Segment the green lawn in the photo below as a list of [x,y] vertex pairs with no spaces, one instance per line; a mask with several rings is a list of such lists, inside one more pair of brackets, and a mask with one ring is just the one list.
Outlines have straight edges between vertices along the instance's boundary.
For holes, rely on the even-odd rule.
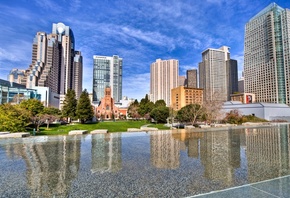
[[107,129],[109,133],[110,132],[123,132],[127,131],[128,128],[140,128],[141,126],[149,124],[149,127],[153,127],[157,128],[161,130],[169,129],[170,128],[164,126],[164,124],[151,124],[146,121],[120,121],[112,122],[114,121],[110,121],[106,122],[102,122],[89,124],[79,124],[59,125],[52,125],[48,128],[48,130],[46,126],[40,127],[40,132],[35,135],[67,135],[69,131],[74,130],[88,130],[89,132],[96,129]]

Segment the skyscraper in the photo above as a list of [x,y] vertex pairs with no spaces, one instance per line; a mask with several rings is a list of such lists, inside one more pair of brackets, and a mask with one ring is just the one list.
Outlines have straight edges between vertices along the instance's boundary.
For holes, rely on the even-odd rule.
[[82,83],[83,77],[82,79],[83,73],[83,61],[82,56],[80,51],[75,51],[74,61],[73,64],[73,89],[74,89],[76,94],[76,98],[79,98],[83,90],[82,87]]
[[78,99],[82,91],[82,59],[81,52],[74,50],[74,38],[72,30],[67,26],[62,23],[56,23],[58,24],[53,24],[52,33],[48,34],[44,32],[37,32],[37,33],[33,41],[32,54],[32,59],[31,63],[26,71],[24,76],[21,80],[21,84],[26,85],[27,88],[40,87],[49,87],[50,91],[60,96],[60,108],[63,100],[68,89],[74,89],[76,93],[76,96]]
[[73,69],[75,52],[75,42],[73,33],[69,26],[66,26],[62,23],[56,23],[58,24],[53,23],[52,32],[52,34],[56,34],[57,36],[59,48],[60,56],[61,75],[60,82],[60,94],[66,94],[67,90],[69,89],[73,89],[73,82],[74,78],[73,76],[75,73]]
[[165,101],[167,106],[170,106],[171,94],[171,89],[178,87],[179,73],[179,64],[178,60],[173,59],[169,60],[165,60],[157,59],[156,62],[152,63],[150,69],[150,99],[152,102],[156,102],[158,100],[163,100]]
[[113,57],[104,56],[100,56],[94,55],[93,58],[94,63],[93,68],[93,102],[97,103],[101,101],[101,100],[104,96],[104,91],[106,87],[110,87],[111,89],[111,95],[115,102],[119,102],[122,98],[122,71],[123,59],[116,55],[112,56]]
[[290,65],[290,9],[284,9],[276,4],[272,3],[261,11],[259,13],[249,20],[245,27],[244,59],[245,90],[246,93],[255,93],[257,102],[282,103],[290,104],[289,96],[290,92],[289,86],[290,72],[289,73]]
[[234,92],[238,91],[238,80],[237,65],[237,61],[230,59],[229,47],[224,46],[218,49],[214,49],[210,48],[202,52],[202,62],[199,63],[199,88],[204,88],[204,100],[215,100],[226,101],[230,99],[230,95]]
[[191,70],[187,70],[186,74],[187,76],[187,88],[197,88],[197,69],[193,69]]

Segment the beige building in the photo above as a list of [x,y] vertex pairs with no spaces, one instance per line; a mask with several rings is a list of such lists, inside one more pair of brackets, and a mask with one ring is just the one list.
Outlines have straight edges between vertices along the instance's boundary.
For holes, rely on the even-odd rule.
[[152,63],[150,69],[150,99],[152,102],[156,102],[158,100],[163,100],[165,101],[167,106],[170,106],[171,102],[171,89],[178,87],[179,79],[179,61],[174,59],[166,60],[157,59],[156,62]]
[[231,101],[239,101],[245,104],[255,103],[255,94],[249,93],[239,93],[237,94],[232,94],[231,97]]
[[175,110],[179,110],[183,107],[190,104],[199,104],[201,105],[203,101],[203,89],[197,88],[187,88],[183,86],[180,86],[171,90],[171,107]]

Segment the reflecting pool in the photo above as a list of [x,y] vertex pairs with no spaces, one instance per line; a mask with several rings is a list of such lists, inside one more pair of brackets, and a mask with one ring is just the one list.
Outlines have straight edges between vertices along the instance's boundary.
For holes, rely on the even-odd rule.
[[201,132],[183,130],[126,133],[116,133],[76,136],[47,136],[18,139],[0,139],[0,197],[132,197],[185,197],[257,182],[279,177],[290,174],[289,146],[290,141],[288,124],[274,127],[233,129]]

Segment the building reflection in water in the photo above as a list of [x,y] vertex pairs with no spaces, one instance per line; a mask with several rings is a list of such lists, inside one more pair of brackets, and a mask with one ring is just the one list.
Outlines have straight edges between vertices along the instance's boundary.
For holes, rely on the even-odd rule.
[[106,134],[96,134],[92,135],[92,152],[91,150],[92,158],[92,162],[91,171],[92,173],[101,172],[99,173],[108,172],[115,172],[119,171],[122,167],[122,155],[121,151],[122,147],[121,140],[121,133],[110,133]]
[[282,125],[278,128],[276,127],[268,128],[246,129],[245,133],[246,137],[246,147],[248,166],[248,178],[249,182],[255,182],[274,178],[286,175],[290,173],[289,168],[290,163],[289,158],[289,125]]
[[29,139],[31,142],[24,140],[23,144],[7,145],[6,149],[8,156],[19,156],[23,158],[26,164],[26,170],[27,184],[31,194],[29,195],[32,197],[43,197],[68,196],[71,184],[71,183],[77,176],[80,163],[80,145],[81,140],[76,136],[72,137],[64,136],[56,136],[54,141],[47,141],[46,137],[37,138],[33,139]]
[[290,148],[289,125],[280,125],[280,127],[272,127],[228,130],[224,131],[204,132],[189,132],[185,130],[179,130],[178,133],[173,133],[172,136],[180,141],[185,143],[188,149],[188,157],[200,159],[200,160],[204,167],[204,176],[210,180],[222,182],[226,186],[232,185],[235,181],[235,170],[241,167],[241,150],[247,150],[243,159],[244,160],[247,177],[248,183],[256,182],[279,177],[290,174]]
[[162,169],[175,169],[179,167],[180,163],[180,142],[172,137],[171,132],[169,131],[157,131],[159,132],[154,132],[150,133],[150,153],[151,163],[154,167]]
[[234,177],[234,169],[240,167],[240,144],[239,133],[235,132],[231,130],[226,130],[228,131],[224,131],[210,132],[204,133],[204,137],[200,141],[200,148],[201,146],[200,153],[201,161],[205,168],[204,176],[212,180],[222,182],[224,186],[229,186],[233,183]]

